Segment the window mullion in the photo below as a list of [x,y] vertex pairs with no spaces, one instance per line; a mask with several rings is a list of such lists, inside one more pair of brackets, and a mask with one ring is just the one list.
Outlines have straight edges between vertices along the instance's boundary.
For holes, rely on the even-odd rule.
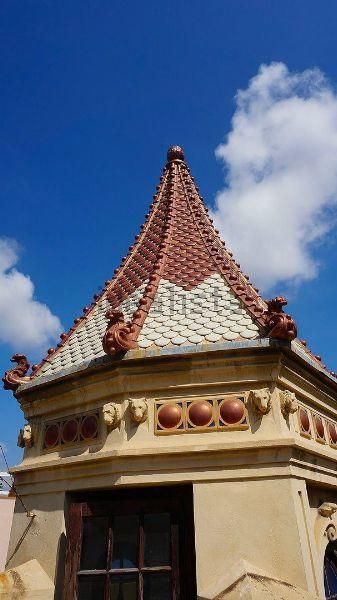
[[140,516],[139,527],[139,547],[138,566],[139,570],[138,581],[138,600],[143,600],[143,580],[142,569],[144,566],[144,515],[143,512]]
[[172,573],[171,577],[172,591],[172,600],[178,600],[180,596],[179,575],[179,529],[178,524],[176,520],[176,515],[172,515],[171,530],[171,559]]
[[109,573],[112,562],[113,540],[113,529],[112,525],[113,521],[112,517],[109,518],[108,533],[108,540],[107,555],[107,559],[106,570],[107,568],[105,587],[105,600],[109,600],[110,598],[110,573]]

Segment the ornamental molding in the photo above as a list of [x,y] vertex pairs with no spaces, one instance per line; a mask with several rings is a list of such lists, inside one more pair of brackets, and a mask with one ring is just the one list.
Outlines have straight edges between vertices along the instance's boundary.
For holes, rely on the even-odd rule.
[[269,413],[271,409],[271,391],[267,388],[256,390],[250,390],[248,397],[248,401],[252,408],[255,413],[261,415],[265,415]]
[[109,430],[116,429],[119,425],[121,421],[121,409],[120,405],[116,403],[111,402],[105,404],[102,409],[104,422]]
[[30,366],[28,362],[27,357],[23,354],[17,354],[12,355],[11,362],[17,363],[17,366],[5,372],[4,376],[2,379],[4,386],[4,390],[9,390],[16,391],[20,384],[30,381],[30,377],[25,375],[28,371]]
[[120,352],[126,352],[131,349],[137,347],[137,344],[131,338],[133,332],[131,322],[125,322],[125,318],[123,312],[111,308],[106,312],[105,316],[108,320],[107,328],[102,341],[104,352],[109,355],[113,355]]
[[290,414],[294,413],[298,410],[298,406],[295,393],[288,390],[284,390],[279,392],[280,404],[282,413],[285,418]]
[[134,423],[139,424],[145,422],[148,418],[148,406],[146,398],[133,399],[129,398],[129,408],[131,419]]
[[297,336],[297,327],[295,322],[291,316],[283,311],[283,306],[287,305],[287,301],[284,297],[280,296],[266,302],[268,309],[265,313],[265,322],[267,330],[267,337],[275,339],[293,341]]

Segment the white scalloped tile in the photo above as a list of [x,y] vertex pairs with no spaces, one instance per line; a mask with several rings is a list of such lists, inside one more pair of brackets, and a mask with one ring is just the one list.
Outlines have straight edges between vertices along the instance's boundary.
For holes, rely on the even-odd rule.
[[204,341],[204,337],[200,335],[195,334],[188,336],[188,341],[193,344],[198,344],[203,342]]
[[246,339],[252,339],[256,338],[256,332],[251,330],[248,330],[248,329],[242,332],[241,332],[240,336]]
[[[163,347],[170,345],[198,344],[241,339],[253,339],[259,337],[258,328],[248,313],[220,275],[212,275],[195,288],[189,291],[164,280],[160,281],[156,296],[139,336],[138,343],[140,348]],[[110,305],[105,297],[100,300],[95,308],[72,334],[63,347],[45,363],[41,370],[41,374],[56,372],[72,365],[80,365],[83,361],[103,356],[102,340],[107,324],[105,313]],[[147,282],[146,282],[118,307],[123,311],[126,321],[130,320],[137,307]]]
[[222,336],[218,334],[216,334],[212,332],[212,333],[206,335],[206,340],[210,342],[217,342],[222,339],[221,338]]
[[238,338],[238,334],[234,332],[230,331],[227,331],[223,336],[225,340],[229,341],[233,341]]
[[164,347],[168,345],[170,342],[171,341],[167,338],[161,337],[156,341],[156,345],[160,347]]

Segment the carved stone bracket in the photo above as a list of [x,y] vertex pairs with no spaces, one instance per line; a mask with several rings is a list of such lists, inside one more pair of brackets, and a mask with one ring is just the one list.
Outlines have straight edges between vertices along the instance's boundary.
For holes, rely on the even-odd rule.
[[268,301],[267,304],[269,309],[265,312],[266,326],[268,330],[267,336],[275,339],[293,341],[297,336],[297,327],[295,322],[292,317],[284,312],[283,308],[287,303],[286,299],[280,296]]
[[146,421],[148,417],[148,406],[145,398],[141,398],[137,399],[129,399],[129,406],[130,414],[131,418],[134,423],[138,424],[142,423]]
[[23,428],[24,429],[20,429],[18,437],[17,445],[22,448],[28,448],[32,447],[34,442],[31,425],[27,424],[25,424]]
[[117,428],[120,423],[121,419],[121,410],[120,406],[116,403],[111,402],[107,403],[103,406],[103,417],[108,429],[112,430]]
[[296,397],[295,393],[289,391],[289,390],[285,390],[279,392],[281,411],[284,417],[286,417],[290,414],[292,414],[296,412],[298,408]]
[[19,386],[21,384],[30,380],[30,377],[25,375],[28,371],[30,366],[25,355],[21,354],[14,354],[10,360],[13,362],[17,363],[17,366],[5,372],[4,376],[2,380],[4,384],[4,389],[9,390],[15,391]]
[[138,346],[131,338],[133,332],[131,323],[126,323],[122,312],[114,309],[109,309],[105,315],[108,320],[107,328],[102,341],[104,352],[109,355],[112,355],[119,352],[125,352]]
[[249,393],[248,399],[255,413],[262,415],[269,413],[271,406],[271,394],[269,388],[265,388],[258,390],[251,390]]
[[322,516],[331,518],[333,514],[337,511],[337,504],[328,502],[324,502],[324,503],[320,505],[318,509],[318,513]]

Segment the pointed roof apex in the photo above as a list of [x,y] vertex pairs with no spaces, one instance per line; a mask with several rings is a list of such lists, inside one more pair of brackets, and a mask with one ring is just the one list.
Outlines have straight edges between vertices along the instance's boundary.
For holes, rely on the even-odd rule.
[[[101,293],[95,295],[91,304],[85,307],[68,332],[62,334],[56,348],[50,349],[40,364],[32,367],[31,380],[45,375],[62,373],[65,369],[90,365],[105,354],[114,354],[136,348],[146,350],[180,347],[183,353],[185,347],[196,345],[204,348],[213,344],[251,340],[267,337],[291,341],[296,337],[296,326],[291,317],[283,312],[284,298],[278,298],[266,303],[222,242],[186,163],[183,149],[176,145],[168,148],[166,165],[144,223],[125,257],[111,279],[107,280]],[[17,375],[17,367],[5,374],[10,384]],[[26,373],[19,372],[19,381],[24,383]],[[302,351],[313,356],[302,344]],[[19,384],[15,378],[15,388]]]
[[185,162],[184,151],[179,145],[174,145],[169,148],[167,152],[167,161],[170,162],[177,161],[177,160]]

